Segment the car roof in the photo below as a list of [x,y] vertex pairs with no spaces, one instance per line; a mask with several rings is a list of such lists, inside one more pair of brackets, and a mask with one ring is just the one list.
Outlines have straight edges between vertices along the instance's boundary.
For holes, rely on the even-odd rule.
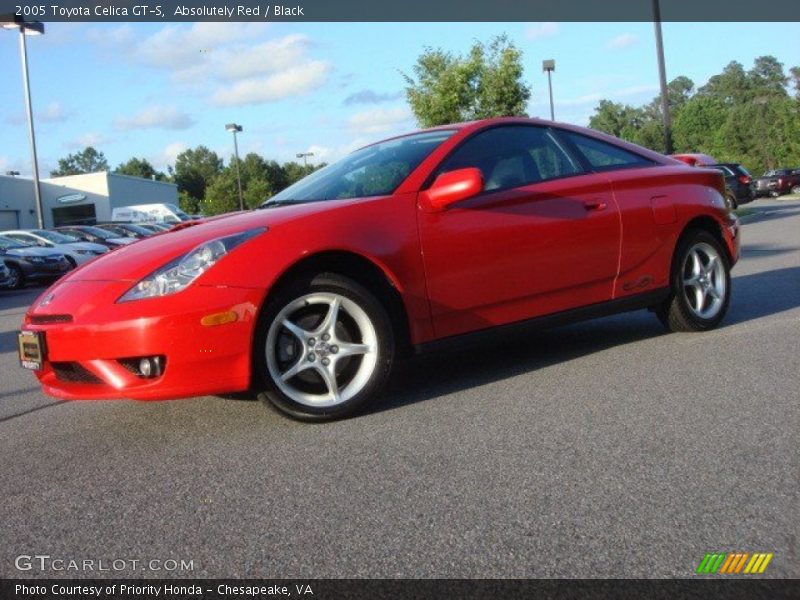
[[360,150],[381,143],[421,133],[449,130],[461,133],[476,131],[502,125],[536,125],[546,127],[552,127],[595,138],[631,151],[660,163],[675,164],[687,164],[671,156],[667,156],[649,149],[607,134],[600,131],[567,123],[538,118],[526,117],[510,117],[506,116],[442,125],[434,127],[421,129],[379,140],[358,149]]

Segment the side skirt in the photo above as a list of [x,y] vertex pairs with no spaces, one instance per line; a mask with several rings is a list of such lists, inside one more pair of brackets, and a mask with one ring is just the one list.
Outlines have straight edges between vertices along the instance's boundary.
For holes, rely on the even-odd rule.
[[636,295],[559,312],[530,319],[448,337],[413,346],[415,354],[422,354],[458,348],[499,338],[512,332],[540,330],[616,314],[650,308],[662,302],[668,298],[670,291],[669,287],[652,290]]

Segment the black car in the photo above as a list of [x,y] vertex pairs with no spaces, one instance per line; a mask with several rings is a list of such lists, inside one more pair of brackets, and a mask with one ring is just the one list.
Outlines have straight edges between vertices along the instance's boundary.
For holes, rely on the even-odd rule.
[[709,166],[722,171],[724,175],[726,186],[726,201],[730,209],[736,209],[738,205],[750,202],[755,199],[755,187],[752,176],[743,166],[737,163],[720,163]]
[[95,243],[103,245],[111,249],[132,243],[132,239],[95,226],[86,225],[57,226],[54,230],[64,234],[69,235],[83,241]]
[[0,236],[0,257],[9,270],[9,275],[5,286],[12,289],[17,289],[23,286],[27,281],[51,280],[60,276],[71,269],[71,264],[64,255],[54,250],[25,244],[16,240]]
[[132,223],[116,222],[112,223],[99,223],[95,226],[103,229],[121,237],[140,239],[148,237],[155,234],[153,232]]

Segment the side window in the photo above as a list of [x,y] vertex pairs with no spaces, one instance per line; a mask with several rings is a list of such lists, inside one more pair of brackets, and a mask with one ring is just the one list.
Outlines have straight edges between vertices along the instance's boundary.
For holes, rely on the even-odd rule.
[[581,152],[593,169],[600,170],[605,170],[654,165],[653,161],[612,144],[572,132],[564,131],[563,133],[577,148]]
[[472,167],[480,169],[483,175],[485,191],[495,191],[528,185],[550,179],[581,173],[581,168],[573,158],[564,150],[547,128],[532,126],[501,126],[481,132],[467,140],[450,155],[437,170],[437,174],[458,169]]

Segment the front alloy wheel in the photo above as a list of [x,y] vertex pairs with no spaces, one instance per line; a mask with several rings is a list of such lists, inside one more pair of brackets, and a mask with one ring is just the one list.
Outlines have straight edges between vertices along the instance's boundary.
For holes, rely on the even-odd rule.
[[294,417],[315,420],[337,418],[351,414],[376,396],[388,375],[394,353],[392,330],[385,310],[370,292],[352,280],[336,275],[316,276],[311,282],[301,283],[279,293],[269,302],[262,320],[266,334],[261,336],[261,357],[255,356],[255,364],[265,367],[265,397],[272,405]]

